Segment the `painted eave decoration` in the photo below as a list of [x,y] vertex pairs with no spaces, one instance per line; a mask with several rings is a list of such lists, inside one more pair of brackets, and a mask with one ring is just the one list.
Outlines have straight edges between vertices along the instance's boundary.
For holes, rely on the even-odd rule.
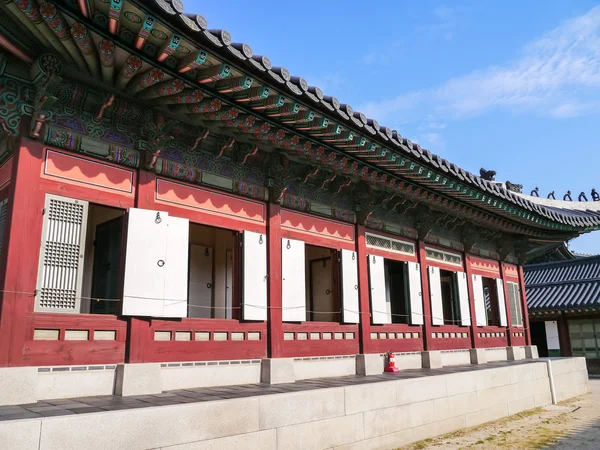
[[[187,13],[180,0],[69,0],[65,1],[1,0],[0,13],[9,13],[17,28],[0,25],[3,47],[33,68],[28,81],[34,86],[33,137],[39,136],[49,113],[46,91],[52,87],[53,77],[36,86],[36,75],[53,70],[57,60],[64,62],[63,75],[94,85],[106,94],[98,107],[96,120],[123,107],[122,99],[139,103],[160,112],[163,124],[148,139],[147,149],[153,155],[148,166],[153,167],[161,153],[155,147],[168,138],[174,121],[183,124],[177,129],[196,145],[208,136],[220,136],[218,159],[238,142],[246,144],[248,150],[240,160],[244,164],[261,146],[297,158],[327,174],[323,186],[336,183],[340,190],[358,179],[384,195],[383,205],[401,205],[408,199],[488,227],[526,236],[551,238],[556,242],[600,228],[600,209],[581,210],[553,207],[519,195],[462,169],[423,148],[331,96],[263,56],[255,55],[249,45],[235,42],[227,30],[210,28],[205,17]],[[285,190],[286,177],[274,170],[272,184]],[[14,32],[19,26],[24,31],[19,34]],[[309,177],[312,171],[299,177]]]

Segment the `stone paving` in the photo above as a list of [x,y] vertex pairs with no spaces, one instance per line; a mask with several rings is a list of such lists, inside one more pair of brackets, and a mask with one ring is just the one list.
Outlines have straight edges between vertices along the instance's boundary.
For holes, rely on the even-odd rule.
[[541,360],[520,360],[522,361],[497,362],[480,365],[472,365],[448,367],[439,369],[415,369],[405,370],[394,374],[388,373],[370,376],[350,376],[342,377],[304,380],[293,383],[273,385],[265,384],[256,384],[186,389],[165,392],[160,394],[124,397],[112,395],[40,401],[36,403],[12,406],[0,406],[0,421],[91,413],[118,410],[213,401],[300,391],[322,389],[388,381],[395,379],[407,379],[480,370],[539,362]]

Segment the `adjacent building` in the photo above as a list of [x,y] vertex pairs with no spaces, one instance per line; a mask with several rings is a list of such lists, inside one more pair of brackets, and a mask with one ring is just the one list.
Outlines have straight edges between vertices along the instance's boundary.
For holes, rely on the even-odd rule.
[[590,372],[600,370],[600,357],[598,352],[600,345],[600,256],[590,256],[570,260],[528,265],[524,269],[528,305],[531,323],[532,342],[537,346],[540,356],[585,356]]
[[531,343],[522,266],[530,256],[600,226],[600,213],[550,206],[507,189],[505,185],[472,174],[419,146],[261,55],[255,55],[247,44],[234,41],[228,31],[209,27],[203,16],[186,13],[180,0],[22,1],[0,2],[0,192],[1,267],[0,366],[99,367],[113,371],[116,364],[172,370],[165,379],[179,379],[173,371],[221,366],[248,375],[265,359],[293,363],[296,378],[352,373],[360,359],[390,351],[398,353],[401,367],[437,366],[522,357]]

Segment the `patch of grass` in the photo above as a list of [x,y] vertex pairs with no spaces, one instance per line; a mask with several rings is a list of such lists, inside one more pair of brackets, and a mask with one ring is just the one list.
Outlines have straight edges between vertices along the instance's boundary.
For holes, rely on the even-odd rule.
[[427,439],[423,440],[413,444],[411,447],[412,449],[419,450],[427,448],[433,441],[432,437]]
[[[427,439],[414,443],[402,448],[406,450],[421,450],[431,448],[436,448],[437,444],[446,443],[449,441],[462,438],[472,433],[476,433],[482,430],[493,429],[492,427],[496,427],[509,426],[515,422],[534,416],[543,414],[544,410],[540,407],[535,409],[527,410],[493,422],[488,422],[474,427],[462,429],[432,438]],[[505,444],[512,431],[519,430],[532,427],[529,425],[524,425],[518,426],[518,423],[512,430],[504,431],[505,430],[489,431],[495,433],[486,438],[470,444],[465,443],[465,448],[471,448],[475,446],[489,444],[500,445]],[[558,428],[555,432],[544,427],[546,431],[538,435],[527,440],[525,448],[538,448],[544,445],[548,445],[555,441],[562,431]],[[566,420],[566,415],[562,414],[551,419],[547,419],[543,423],[549,425],[557,425]],[[455,445],[460,445],[458,441]]]

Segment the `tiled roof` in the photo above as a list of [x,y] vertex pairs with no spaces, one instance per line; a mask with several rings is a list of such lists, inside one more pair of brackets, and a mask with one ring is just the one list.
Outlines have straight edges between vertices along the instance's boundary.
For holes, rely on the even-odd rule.
[[255,76],[268,78],[272,83],[300,101],[305,101],[328,115],[332,115],[341,123],[362,133],[366,133],[386,146],[390,146],[434,169],[440,170],[456,179],[471,185],[498,198],[506,200],[530,211],[541,215],[552,221],[580,228],[595,227],[600,226],[600,211],[567,210],[543,205],[518,195],[499,184],[487,181],[434,154],[400,135],[397,131],[381,125],[374,119],[369,119],[362,113],[354,110],[351,106],[340,101],[335,97],[325,95],[319,87],[309,85],[303,77],[292,76],[286,68],[274,66],[268,57],[254,55],[250,46],[245,43],[234,43],[231,34],[223,29],[209,29],[207,20],[203,16],[184,12],[184,6],[182,0],[153,0],[147,1],[131,0],[142,8],[152,8],[164,19],[179,29],[187,30],[191,39],[209,45],[214,52],[231,58]]
[[529,312],[540,311],[588,308],[600,306],[600,256],[595,256],[567,261],[530,265],[524,266],[524,274]]

